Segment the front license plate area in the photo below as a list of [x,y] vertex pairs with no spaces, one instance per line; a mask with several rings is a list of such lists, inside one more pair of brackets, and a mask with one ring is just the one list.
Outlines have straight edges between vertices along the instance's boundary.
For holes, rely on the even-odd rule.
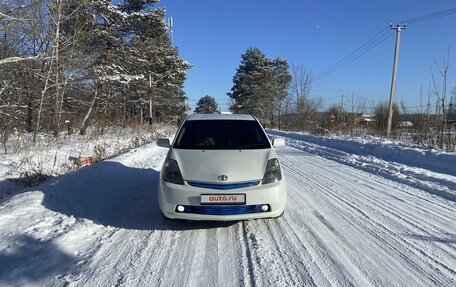
[[246,195],[244,194],[205,194],[201,195],[201,204],[208,205],[244,205],[246,202]]

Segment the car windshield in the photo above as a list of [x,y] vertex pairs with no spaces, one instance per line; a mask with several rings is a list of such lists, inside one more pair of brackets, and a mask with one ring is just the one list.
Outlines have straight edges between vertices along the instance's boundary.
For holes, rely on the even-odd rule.
[[269,141],[261,127],[256,121],[250,120],[193,120],[185,122],[181,129],[173,148],[184,149],[261,149],[270,148]]

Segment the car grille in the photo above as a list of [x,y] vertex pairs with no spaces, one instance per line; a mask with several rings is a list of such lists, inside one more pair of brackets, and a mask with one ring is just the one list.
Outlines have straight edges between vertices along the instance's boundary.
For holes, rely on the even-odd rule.
[[261,212],[261,205],[251,205],[229,206],[192,206],[184,205],[184,213],[192,213],[210,215],[237,215],[242,214],[257,213]]
[[188,181],[187,183],[191,186],[210,189],[225,190],[236,189],[249,187],[258,185],[261,182],[258,180],[256,181],[241,182],[231,183],[222,183],[224,184],[218,183],[199,182],[195,181]]

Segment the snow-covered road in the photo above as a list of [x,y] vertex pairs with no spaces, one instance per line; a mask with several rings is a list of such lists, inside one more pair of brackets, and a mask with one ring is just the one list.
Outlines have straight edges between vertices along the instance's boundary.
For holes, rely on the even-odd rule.
[[[229,223],[166,221],[160,215],[155,194],[158,173],[167,151],[150,144],[117,157],[52,180],[25,193],[16,196],[0,205],[0,286],[26,286],[239,286],[456,286],[456,204],[452,199],[429,191],[432,186],[421,189],[415,184],[411,184],[333,159],[301,147],[298,141],[293,141],[293,145],[277,149],[288,183],[289,199],[283,218]],[[446,188],[451,187],[452,177],[445,176]]]

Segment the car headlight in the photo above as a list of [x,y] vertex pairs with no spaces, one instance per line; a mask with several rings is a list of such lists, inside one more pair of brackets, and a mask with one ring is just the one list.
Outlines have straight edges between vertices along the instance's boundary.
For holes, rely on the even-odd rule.
[[277,182],[281,180],[282,176],[280,167],[279,162],[276,158],[274,158],[267,161],[266,169],[262,182],[262,184],[267,184]]
[[176,160],[172,159],[167,159],[164,164],[163,169],[163,180],[166,182],[183,185],[184,183],[178,164]]

